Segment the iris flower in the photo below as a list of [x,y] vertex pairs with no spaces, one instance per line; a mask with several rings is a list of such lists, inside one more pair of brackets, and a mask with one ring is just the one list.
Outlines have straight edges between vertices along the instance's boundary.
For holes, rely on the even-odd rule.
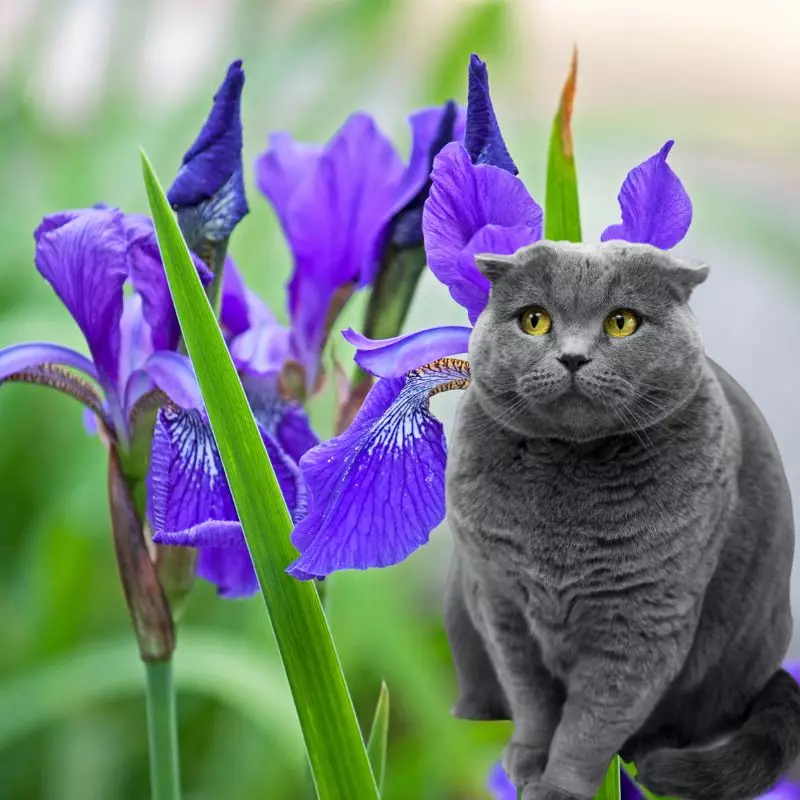
[[404,164],[390,140],[384,136],[370,115],[354,113],[323,147],[293,141],[287,132],[272,133],[268,149],[255,160],[256,183],[275,209],[294,258],[294,268],[288,287],[288,313],[291,324],[289,358],[301,365],[306,391],[312,392],[319,374],[319,357],[331,325],[354,289],[373,284],[387,240],[392,237],[405,245],[421,239],[421,209],[426,197],[432,157],[448,142],[463,139],[464,115],[450,102],[443,107],[423,109],[409,116],[413,144],[408,164]]
[[[340,569],[361,569],[398,563],[427,541],[430,533],[445,517],[444,482],[446,447],[441,424],[429,411],[429,397],[444,390],[468,386],[469,363],[450,356],[467,352],[471,326],[436,327],[382,341],[370,340],[350,330],[344,336],[357,347],[356,362],[379,378],[352,424],[343,434],[308,451],[299,462],[312,494],[309,512],[292,534],[301,556],[288,570],[297,577],[323,576]],[[471,59],[465,141],[447,144],[434,161],[430,194],[423,208],[422,227],[428,264],[435,277],[447,286],[453,299],[465,309],[472,324],[488,302],[489,283],[475,267],[474,255],[481,252],[509,254],[542,238],[542,210],[523,185],[505,146],[491,101],[485,65],[475,56]],[[606,228],[600,239],[620,238],[669,248],[681,241],[692,219],[691,201],[677,176],[666,163],[673,142],[628,173],[619,195],[623,223]]]

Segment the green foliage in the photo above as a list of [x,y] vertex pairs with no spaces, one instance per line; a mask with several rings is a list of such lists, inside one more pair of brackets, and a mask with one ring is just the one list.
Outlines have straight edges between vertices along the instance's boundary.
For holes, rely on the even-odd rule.
[[351,800],[356,797],[367,799],[378,795],[347,687],[314,583],[297,581],[284,571],[295,557],[289,538],[293,526],[271,464],[226,345],[170,206],[147,158],[142,154],[144,178],[161,254],[181,329],[203,396],[208,415],[270,617],[299,716],[318,796],[323,800]]
[[570,72],[563,88],[560,104],[554,120],[550,139],[547,172],[545,212],[545,239],[581,242],[581,227],[576,172],[571,124],[577,74],[577,50],[573,56]]
[[615,756],[610,765],[603,783],[599,791],[596,796],[595,800],[620,800],[620,766],[621,762],[618,756]]
[[382,795],[385,781],[387,749],[389,728],[389,713],[390,705],[388,688],[384,682],[381,689],[367,745],[367,752],[379,791]]

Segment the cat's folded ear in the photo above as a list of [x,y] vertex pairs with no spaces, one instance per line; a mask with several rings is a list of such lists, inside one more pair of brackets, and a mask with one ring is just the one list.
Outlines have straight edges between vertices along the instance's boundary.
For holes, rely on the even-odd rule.
[[686,301],[695,287],[706,280],[710,270],[709,266],[704,262],[698,259],[687,259],[670,256],[666,259],[665,268],[671,282]]
[[516,264],[515,259],[513,255],[502,255],[485,253],[475,255],[475,262],[478,269],[490,282],[494,282]]

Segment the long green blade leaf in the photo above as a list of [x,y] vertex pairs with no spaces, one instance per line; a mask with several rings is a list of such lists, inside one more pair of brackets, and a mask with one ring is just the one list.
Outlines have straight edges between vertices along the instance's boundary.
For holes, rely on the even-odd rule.
[[553,125],[549,149],[547,173],[545,207],[545,239],[581,242],[581,231],[577,181],[571,126],[571,122],[577,75],[577,50],[573,55],[570,72],[563,88],[559,107]]
[[148,158],[142,153],[144,180],[166,274],[183,335],[199,383],[212,428],[258,578],[297,709],[318,796],[323,800],[376,800],[379,796],[335,647],[313,583],[297,581],[284,571],[296,555],[289,540],[293,525],[239,379],[177,223]]
[[610,765],[603,783],[594,800],[620,800],[621,793],[620,780],[620,760],[618,756],[615,756]]
[[367,745],[367,751],[373,773],[380,793],[383,795],[388,739],[390,701],[388,687],[383,682],[381,689]]

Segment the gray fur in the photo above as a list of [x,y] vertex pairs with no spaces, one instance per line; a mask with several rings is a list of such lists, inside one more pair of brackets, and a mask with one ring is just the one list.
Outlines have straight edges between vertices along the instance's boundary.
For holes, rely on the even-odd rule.
[[[777,448],[762,415],[738,384],[705,356],[699,330],[685,301],[709,271],[647,246],[612,242],[596,246],[543,242],[508,257],[478,257],[478,265],[492,281],[491,300],[475,326],[470,351],[474,379],[460,406],[447,467],[447,513],[457,543],[446,603],[446,622],[461,690],[454,713],[472,719],[513,717],[514,733],[505,754],[505,766],[527,800],[589,799],[593,797],[615,752],[636,760],[644,783],[657,792],[698,800],[741,800],[763,794],[800,750],[800,689],[780,667],[792,633],[789,586],[794,541],[790,495]],[[605,316],[619,307],[637,310],[643,321],[630,337],[614,340],[602,330]],[[524,334],[517,323],[520,310],[536,303],[554,318],[551,333],[539,337]],[[573,374],[556,359],[567,353],[592,359]]]

